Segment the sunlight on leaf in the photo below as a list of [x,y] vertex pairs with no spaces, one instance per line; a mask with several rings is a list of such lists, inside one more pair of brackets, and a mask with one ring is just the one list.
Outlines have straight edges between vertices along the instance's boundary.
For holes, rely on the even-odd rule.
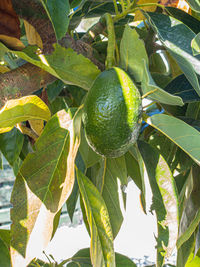
[[200,165],[200,132],[198,131],[193,127],[187,124],[181,120],[171,116],[164,114],[157,114],[150,117],[146,120],[148,124],[160,131],[169,138],[183,150],[199,165]]
[[110,223],[108,211],[104,201],[98,190],[94,185],[80,170],[76,169],[77,178],[79,186],[80,193],[81,193],[86,212],[87,219],[89,224],[91,237],[91,241],[90,254],[92,263],[94,267],[104,266],[105,267],[115,267],[115,255],[113,245],[113,237],[111,225]]
[[[145,19],[144,15],[143,14],[140,10],[137,10],[135,13],[134,21],[137,21]],[[141,6],[142,10],[147,11],[154,12],[156,10],[157,6],[155,5],[151,6],[152,5],[148,6],[142,7]],[[137,3],[137,5],[147,4],[148,2],[151,3],[157,3],[160,1],[158,0],[148,0],[150,1],[144,0],[139,0]]]
[[191,43],[196,34],[187,26],[179,20],[167,15],[156,13],[146,12],[145,15],[149,22],[152,28],[158,36],[159,39],[162,43],[167,49],[177,62],[179,66],[183,72],[198,94],[200,96],[200,86],[198,81],[197,74],[200,74],[200,55],[194,56],[192,50]]
[[143,67],[143,62],[144,60],[147,65],[148,63],[148,57],[145,48],[143,40],[140,39],[138,34],[134,28],[134,30],[132,29],[127,25],[124,30],[120,45],[120,64],[122,68],[133,76],[136,82],[141,82],[143,75],[143,71],[144,65]]
[[176,189],[175,182],[169,167],[167,163],[161,154],[154,148],[147,143],[140,141],[139,144],[139,149],[143,158],[152,191],[153,197],[152,210],[155,210],[157,218],[158,231],[157,244],[157,266],[162,266],[165,257],[170,257],[176,245],[176,241],[178,236],[179,218],[178,201],[178,197]]
[[173,105],[183,106],[184,104],[181,98],[178,96],[173,95],[167,92],[158,86],[156,84],[153,79],[146,63],[143,60],[143,68],[144,72],[143,72],[141,88],[144,95],[146,94],[148,95],[146,96],[152,100],[157,101],[164,104]]
[[50,240],[52,235],[54,218],[57,213],[68,198],[72,190],[74,182],[74,168],[75,160],[80,141],[81,109],[76,112],[74,116],[72,110],[61,110],[50,119],[46,125],[42,134],[35,144],[35,151],[27,156],[24,161],[16,178],[12,194],[11,201],[13,207],[11,211],[11,218],[12,222],[11,229],[12,236],[11,247],[11,254],[13,266],[25,266],[37,255],[43,250]]
[[123,188],[126,188],[128,183],[128,179],[126,167],[126,164],[124,156],[117,158],[108,158],[103,161],[104,167],[103,174],[101,178],[103,180],[102,195],[108,210],[110,221],[112,227],[113,237],[115,238],[117,235],[120,229],[123,222],[126,205],[126,195],[123,191]]
[[47,105],[38,97],[34,95],[29,95],[31,96],[26,96],[19,99],[7,101],[0,111],[0,133],[2,133],[10,131],[17,123],[25,121],[31,119],[38,119],[48,121],[51,115],[50,111]]
[[195,56],[199,54],[200,54],[200,33],[198,33],[194,38],[191,43],[193,54]]

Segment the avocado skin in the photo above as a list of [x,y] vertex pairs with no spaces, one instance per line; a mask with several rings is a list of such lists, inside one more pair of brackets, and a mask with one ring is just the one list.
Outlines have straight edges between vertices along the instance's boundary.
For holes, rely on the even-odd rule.
[[86,97],[83,110],[83,123],[84,125],[86,138],[88,143],[95,152],[106,157],[119,157],[128,151],[128,150],[136,141],[140,132],[142,108],[140,94],[136,86],[128,75],[121,69],[117,67],[103,71],[96,79]]

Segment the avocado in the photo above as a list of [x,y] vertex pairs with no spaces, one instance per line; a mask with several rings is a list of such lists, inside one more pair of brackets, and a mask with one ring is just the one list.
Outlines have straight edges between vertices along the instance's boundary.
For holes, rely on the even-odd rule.
[[124,154],[136,141],[140,132],[142,108],[140,94],[136,86],[129,76],[121,69],[117,67],[112,68],[104,71],[97,76],[85,99],[83,111],[83,123],[84,125],[86,138],[88,143],[95,152],[106,157],[118,157]]

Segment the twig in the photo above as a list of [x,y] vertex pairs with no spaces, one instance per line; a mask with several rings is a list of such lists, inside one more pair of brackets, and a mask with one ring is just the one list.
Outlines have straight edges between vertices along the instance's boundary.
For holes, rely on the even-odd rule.
[[17,127],[22,133],[23,134],[28,135],[30,137],[35,141],[37,140],[39,136],[31,129],[25,126],[21,123],[19,123],[18,125],[17,123]]

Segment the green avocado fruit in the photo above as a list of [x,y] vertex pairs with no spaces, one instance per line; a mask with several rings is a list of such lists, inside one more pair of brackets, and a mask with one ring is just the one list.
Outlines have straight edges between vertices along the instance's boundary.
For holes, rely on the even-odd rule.
[[117,67],[112,68],[104,71],[97,77],[87,95],[84,103],[83,114],[83,123],[84,125],[86,138],[88,143],[95,152],[106,157],[118,157],[126,153],[131,146],[136,142],[140,131],[142,108],[140,94],[136,86],[128,75],[121,69]]

